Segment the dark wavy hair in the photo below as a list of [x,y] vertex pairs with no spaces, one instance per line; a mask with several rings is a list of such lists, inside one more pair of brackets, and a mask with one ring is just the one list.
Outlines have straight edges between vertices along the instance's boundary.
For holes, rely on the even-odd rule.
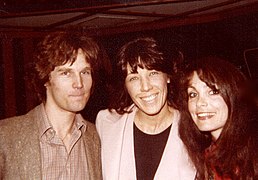
[[92,70],[93,85],[92,92],[96,82],[98,79],[98,71],[100,67],[99,53],[99,49],[100,49],[98,45],[92,38],[85,35],[80,31],[74,31],[76,32],[68,31],[63,31],[61,32],[55,32],[51,33],[45,37],[42,41],[38,43],[34,56],[33,73],[32,71],[31,75],[33,79],[33,84],[36,92],[40,101],[45,102],[46,98],[46,90],[44,84],[49,81],[49,75],[54,69],[57,66],[63,65],[67,63],[73,64],[76,59],[79,49],[81,49],[86,57],[86,59],[91,66]]
[[[226,175],[234,179],[257,179],[258,175],[257,140],[258,129],[257,124],[258,114],[257,116],[258,110],[252,98],[251,91],[249,87],[247,78],[232,64],[223,59],[215,57],[204,57],[194,61],[192,61],[184,73],[184,75],[181,80],[181,104],[180,109],[182,113],[179,129],[179,133],[197,170],[197,174],[196,179],[206,179],[207,167],[212,164],[218,174],[222,176]],[[211,135],[207,132],[200,132],[192,119],[188,111],[188,101],[187,88],[194,72],[197,72],[200,79],[204,82],[212,89],[218,89],[220,93],[227,105],[229,110],[228,114],[228,118],[224,126],[220,136],[216,142],[216,147],[207,160],[204,155],[206,150],[212,143]],[[240,171],[236,173],[236,169]]]
[[[114,79],[116,83],[114,90],[112,93],[111,103],[110,104],[109,109],[115,109],[119,114],[123,114],[127,112],[127,107],[129,107],[133,102],[125,86],[125,81],[127,74],[127,63],[131,66],[133,72],[137,72],[138,67],[142,68],[146,68],[150,70],[155,70],[160,71],[167,74],[170,79],[171,83],[173,83],[174,75],[175,77],[177,67],[176,66],[176,62],[179,62],[181,60],[182,56],[181,52],[175,49],[170,51],[170,56],[162,51],[156,40],[150,37],[141,37],[133,40],[127,43],[121,47],[118,53],[117,57],[118,63],[117,61],[117,66],[115,70],[115,74]],[[176,109],[177,105],[169,98],[168,104]],[[173,96],[173,91],[167,91],[170,92],[167,96]]]

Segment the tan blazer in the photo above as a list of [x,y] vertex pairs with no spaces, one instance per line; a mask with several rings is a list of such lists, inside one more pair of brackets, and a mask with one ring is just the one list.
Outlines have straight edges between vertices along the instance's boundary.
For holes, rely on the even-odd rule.
[[[42,117],[41,113],[42,103],[29,112],[25,115],[9,118],[4,120],[0,120],[0,179],[13,180],[37,180],[41,179],[41,157],[40,150],[39,135],[37,123],[37,119],[40,121]],[[86,122],[87,125],[85,134],[83,136],[88,163],[89,172],[89,176],[91,180],[98,180],[102,179],[101,169],[100,150],[100,144],[98,135],[94,125],[90,122]]]
[[[134,112],[128,114],[120,115],[114,112],[110,112],[107,110],[103,110],[98,113],[96,121],[97,130],[100,136],[101,141],[102,167],[103,179],[108,180],[136,180],[135,156],[134,155],[133,128],[133,123],[136,111],[136,107],[132,107]],[[174,120],[162,158],[154,178],[156,180],[193,180],[195,176],[195,170],[191,163],[183,144],[181,140],[178,135],[178,123],[180,116]]]

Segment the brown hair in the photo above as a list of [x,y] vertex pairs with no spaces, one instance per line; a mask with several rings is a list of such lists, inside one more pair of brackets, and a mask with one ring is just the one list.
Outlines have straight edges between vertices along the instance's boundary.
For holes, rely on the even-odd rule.
[[[248,85],[248,81],[244,75],[232,64],[226,60],[214,57],[205,57],[197,60],[193,60],[185,71],[185,75],[182,79],[182,88],[181,92],[182,102],[180,109],[182,113],[179,129],[180,136],[186,146],[190,156],[197,169],[197,179],[205,179],[207,172],[205,167],[212,164],[218,174],[222,176],[226,175],[234,179],[256,179],[253,177],[257,177],[257,133],[258,135],[257,126],[257,108],[250,94],[250,89]],[[200,131],[194,123],[188,111],[188,102],[187,87],[189,82],[193,75],[193,72],[197,72],[200,79],[204,82],[212,89],[217,89],[220,93],[227,105],[229,110],[227,122],[224,126],[220,136],[216,142],[216,148],[208,159],[204,158],[205,151],[212,143],[210,133]],[[238,173],[236,173],[236,169],[240,169]]]
[[[116,82],[117,80],[117,85],[113,94],[113,99],[112,97],[109,109],[114,109],[120,114],[128,112],[126,108],[130,106],[133,102],[125,86],[125,81],[127,74],[127,63],[131,66],[133,72],[137,72],[138,67],[142,68],[146,68],[150,70],[155,70],[160,71],[167,74],[170,78],[171,82],[173,81],[175,75],[176,69],[175,63],[177,59],[172,57],[172,48],[170,54],[171,57],[167,56],[167,54],[164,54],[156,40],[150,37],[141,37],[133,40],[127,43],[121,47],[118,53],[117,58],[118,59],[115,77]],[[168,104],[176,109],[176,105],[172,99],[173,98],[168,98]],[[173,91],[168,90],[168,97],[173,95]],[[179,52],[178,50],[176,57],[180,56]]]
[[48,35],[39,43],[35,52],[34,59],[34,86],[40,100],[44,102],[46,99],[46,90],[44,86],[46,82],[48,82],[49,78],[49,74],[53,71],[56,66],[65,65],[63,64],[69,63],[73,64],[76,59],[78,53],[78,49],[82,49],[82,50],[86,57],[86,59],[90,64],[92,68],[93,84],[97,79],[96,75],[100,66],[98,58],[99,56],[99,47],[97,43],[91,38],[86,36],[81,32],[62,31],[64,32],[55,32]]

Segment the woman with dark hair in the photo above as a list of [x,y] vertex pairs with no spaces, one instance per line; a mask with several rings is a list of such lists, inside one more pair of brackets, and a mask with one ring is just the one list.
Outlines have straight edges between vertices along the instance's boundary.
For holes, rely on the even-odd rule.
[[179,126],[179,133],[197,170],[196,179],[250,179],[258,179],[257,136],[258,132],[257,121],[257,108],[252,98],[251,92],[246,77],[233,65],[227,61],[216,57],[205,57],[192,62],[185,72],[182,85],[182,119]]
[[[180,113],[177,109],[176,104],[172,101],[172,97],[168,102],[167,97],[173,95],[172,91],[168,91],[168,84],[173,82],[173,78],[177,75],[173,69],[173,62],[162,52],[154,39],[150,38],[139,38],[125,44],[120,50],[118,54],[118,76],[116,76],[119,83],[116,89],[118,93],[115,93],[110,108],[99,112],[96,121],[96,125],[101,139],[102,155],[102,167],[104,179],[117,180],[124,180],[128,179],[133,180],[137,179],[141,180],[166,179],[193,179],[195,175],[195,171],[189,160],[183,144],[178,135],[178,122],[180,118]],[[181,54],[178,51],[178,58]]]

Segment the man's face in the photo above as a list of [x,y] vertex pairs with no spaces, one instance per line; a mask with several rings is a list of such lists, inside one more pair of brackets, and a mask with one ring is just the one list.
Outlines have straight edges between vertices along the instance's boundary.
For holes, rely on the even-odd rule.
[[55,67],[55,68],[50,74],[49,81],[46,85],[47,92],[46,105],[59,111],[76,112],[81,111],[85,106],[89,99],[91,93],[92,81],[91,68],[90,64],[86,61],[85,56],[80,48],[79,48],[77,57],[75,61],[72,65],[68,63],[64,65]]

